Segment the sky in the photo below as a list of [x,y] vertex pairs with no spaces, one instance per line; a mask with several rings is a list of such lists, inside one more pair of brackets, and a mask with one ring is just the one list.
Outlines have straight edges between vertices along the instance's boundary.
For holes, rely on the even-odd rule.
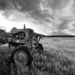
[[35,32],[47,35],[75,35],[75,8],[74,10],[75,6],[75,0],[0,0],[0,29],[2,26],[5,27],[7,32],[11,32],[9,31],[14,27],[15,27],[19,29],[23,28],[24,23],[25,24],[27,28],[32,28]]

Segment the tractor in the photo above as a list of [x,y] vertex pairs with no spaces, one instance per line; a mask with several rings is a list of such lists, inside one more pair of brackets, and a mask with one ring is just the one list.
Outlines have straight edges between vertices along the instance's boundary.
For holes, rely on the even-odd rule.
[[32,64],[33,58],[33,52],[36,51],[40,53],[43,52],[43,48],[44,49],[42,44],[38,42],[40,41],[40,40],[43,36],[43,35],[35,33],[32,29],[28,28],[25,28],[25,25],[23,29],[16,29],[15,27],[15,31],[14,29],[11,33],[10,31],[10,35],[7,39],[7,42],[5,43],[8,43],[8,46],[11,51],[12,49],[12,52],[10,56],[10,59],[9,59],[11,63],[15,64],[14,65],[17,63],[25,65],[23,66],[27,65],[25,66],[30,66]]

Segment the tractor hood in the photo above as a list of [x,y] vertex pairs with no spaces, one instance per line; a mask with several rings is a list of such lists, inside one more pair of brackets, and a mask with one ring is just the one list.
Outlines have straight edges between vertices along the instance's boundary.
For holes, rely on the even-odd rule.
[[23,29],[18,29],[14,27],[10,32],[12,34],[13,34],[23,31]]
[[35,32],[33,30],[29,28],[23,29],[18,29],[14,27],[11,31],[11,35],[12,33],[13,35],[21,32],[33,32],[31,31]]

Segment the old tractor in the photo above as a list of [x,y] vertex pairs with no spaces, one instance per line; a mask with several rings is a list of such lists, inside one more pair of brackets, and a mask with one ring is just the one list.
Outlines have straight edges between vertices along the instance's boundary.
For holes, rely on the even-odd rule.
[[14,28],[12,32],[10,32],[10,36],[7,38],[7,42],[5,43],[8,43],[10,51],[11,49],[12,51],[12,52],[10,56],[10,60],[9,58],[10,62],[14,63],[15,66],[15,63],[17,63],[29,66],[30,65],[32,64],[33,58],[33,52],[36,51],[40,53],[44,50],[42,49],[44,49],[42,44],[38,42],[40,41],[40,40],[43,36],[43,35],[35,33],[32,29],[26,28],[25,29],[25,25],[23,29],[16,29],[16,27],[14,31]]

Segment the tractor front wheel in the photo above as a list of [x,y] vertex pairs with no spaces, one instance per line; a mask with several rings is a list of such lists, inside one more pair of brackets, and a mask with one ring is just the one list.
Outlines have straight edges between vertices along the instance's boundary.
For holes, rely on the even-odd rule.
[[15,48],[12,54],[10,59],[12,62],[13,64],[14,62],[14,66],[16,64],[20,64],[24,66],[26,66],[24,65],[28,66],[32,64],[32,60],[33,60],[32,56],[28,48],[24,46],[20,46],[20,47]]

